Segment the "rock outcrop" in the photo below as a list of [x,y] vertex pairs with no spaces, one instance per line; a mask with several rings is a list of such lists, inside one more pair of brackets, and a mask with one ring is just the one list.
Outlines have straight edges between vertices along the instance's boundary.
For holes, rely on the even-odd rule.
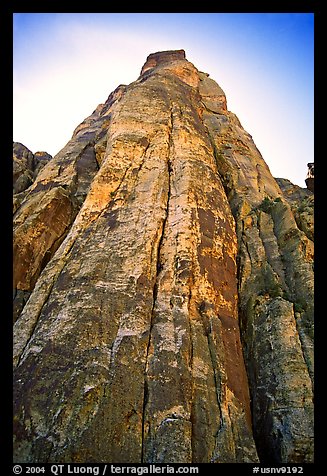
[[52,157],[51,155],[45,152],[37,152],[34,154],[26,147],[20,143],[14,141],[13,146],[13,191],[14,195],[27,189],[33,182],[40,171]]
[[298,185],[292,184],[289,180],[280,178],[275,178],[283,193],[284,197],[289,203],[298,227],[299,229],[303,231],[310,240],[314,242],[314,194],[309,189],[300,187]]
[[244,131],[236,116],[227,110],[225,93],[211,78],[186,60],[184,50],[150,54],[137,80],[127,86],[121,85],[77,128],[68,144],[44,167],[30,187],[15,215],[15,236],[14,289],[31,293],[14,326],[14,383],[15,462],[223,463],[228,462],[309,462],[313,460],[313,238],[299,227],[291,208],[248,133]]
[[[14,141],[13,146],[13,210],[14,214],[20,206],[28,193],[29,188],[35,180],[38,174],[47,163],[52,159],[51,155],[45,152],[37,152],[34,154],[26,147],[22,144]],[[15,321],[22,310],[30,294],[30,290],[22,289],[17,288],[14,283],[13,308],[13,320]],[[14,264],[14,270],[16,267]]]
[[51,155],[45,152],[37,152],[34,154],[26,147],[22,144],[14,141],[13,146],[13,209],[14,213],[18,209],[26,194],[26,191],[34,181],[40,171],[52,157]]

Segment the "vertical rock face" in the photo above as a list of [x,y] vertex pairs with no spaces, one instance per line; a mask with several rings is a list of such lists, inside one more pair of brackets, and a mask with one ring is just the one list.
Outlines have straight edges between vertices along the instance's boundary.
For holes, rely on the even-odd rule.
[[248,134],[242,128],[236,117],[227,110],[226,98],[220,86],[186,60],[184,50],[150,54],[139,78],[128,86],[120,86],[75,130],[71,141],[41,170],[15,214],[15,288],[31,293],[14,326],[15,462],[128,462],[132,463],[249,462],[263,461],[286,462],[312,461],[312,379],[313,247],[311,238],[299,229],[290,206]]
[[[26,147],[20,143],[14,141],[13,146],[13,210],[14,214],[20,206],[28,193],[30,187],[35,180],[38,174],[42,169],[52,158],[47,152],[37,152],[34,154]],[[14,281],[13,316],[14,321],[16,320],[27,300],[30,294],[30,289],[17,287]],[[27,270],[25,263],[17,263],[17,254],[15,254],[14,270],[17,271],[17,268],[23,266],[27,272]],[[51,220],[50,225],[52,226]]]
[[34,154],[26,147],[20,143],[14,142],[13,145],[13,191],[14,195],[24,191],[31,185],[40,171],[52,157],[47,152],[37,152]]
[[275,178],[282,191],[285,198],[291,207],[295,219],[298,227],[313,243],[314,240],[314,194],[309,189],[303,188],[293,184],[288,179]]

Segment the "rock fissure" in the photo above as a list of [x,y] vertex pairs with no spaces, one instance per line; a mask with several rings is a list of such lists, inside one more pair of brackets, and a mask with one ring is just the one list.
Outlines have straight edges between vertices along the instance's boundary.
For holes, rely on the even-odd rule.
[[[215,389],[217,404],[219,411],[219,418],[220,416],[218,427],[215,432],[216,438],[215,450],[219,449],[218,448],[219,432],[223,429],[225,425],[224,416],[222,409],[221,399],[222,395],[222,387],[221,380],[219,377],[217,366],[216,357],[216,351],[215,344],[212,339],[211,333],[213,329],[208,330],[206,324],[203,322],[204,331],[206,335],[209,352],[214,380],[215,385]],[[205,319],[206,317],[202,315],[202,319]],[[210,326],[211,328],[211,321]]]
[[[25,352],[28,348],[33,338],[34,331],[36,330],[39,320],[41,314],[44,307],[47,303],[47,299],[46,299],[40,309],[37,315],[35,320],[29,330],[26,341],[17,355],[15,355],[15,349],[13,354],[14,356],[14,365],[19,366],[24,358],[24,354]],[[53,281],[48,290],[48,297],[50,294],[54,284],[54,282]]]
[[158,52],[149,56],[139,78],[128,86],[120,86],[74,130],[71,140],[53,159],[44,153],[33,154],[20,144],[14,146],[15,277],[14,301],[18,318],[14,326],[14,461],[30,463],[77,463],[109,461],[113,463],[258,463],[301,463],[313,461],[313,241],[313,193],[296,189],[287,181],[274,179],[253,141],[234,114],[227,110],[226,95],[214,80],[186,60],[184,50]]
[[[144,387],[143,402],[142,425],[142,441],[141,462],[145,462],[145,427],[146,409],[148,398],[147,370],[153,325],[155,313],[155,309],[157,302],[159,281],[162,270],[161,259],[161,251],[162,245],[165,235],[167,222],[169,214],[169,210],[171,193],[171,159],[170,157],[172,146],[173,116],[172,109],[170,109],[170,120],[168,126],[168,140],[167,163],[167,195],[165,207],[165,215],[162,222],[160,235],[158,241],[157,248],[155,254],[151,253],[152,259],[155,255],[156,262],[155,266],[156,270],[156,275],[154,281],[152,301],[152,307],[150,316],[149,333],[148,341],[146,351],[144,374]],[[147,147],[144,154],[146,153]]]
[[[39,319],[46,304],[53,288],[61,272],[64,268],[68,261],[70,253],[74,245],[76,237],[66,248],[64,253],[58,257],[58,259],[53,258],[49,264],[50,271],[44,270],[44,274],[46,277],[40,286],[38,299],[27,301],[26,305],[27,309],[23,309],[20,319],[16,322],[14,330],[16,331],[16,340],[14,341],[13,358],[14,367],[18,367],[20,365],[23,355],[29,344],[33,336],[33,332],[36,330]],[[30,312],[29,306],[32,308]]]
[[259,190],[260,194],[262,192],[260,183],[261,181],[261,176],[259,168],[259,164],[256,164],[257,181],[258,192]]
[[[304,247],[310,247],[310,240],[302,235],[305,233],[298,230],[293,233],[296,221],[291,214],[291,231],[288,232],[287,241],[279,230],[280,225],[273,209],[272,217],[275,234],[283,266],[288,295],[288,301],[293,305],[293,317],[297,329],[302,351],[303,358],[308,370],[312,384],[312,392],[314,391],[313,360],[313,287],[312,278],[308,272],[310,265],[303,249],[301,240],[305,240]],[[287,215],[290,211],[290,205],[279,202],[276,206],[283,206],[281,215]],[[295,271],[293,262],[297,262],[300,271]],[[309,278],[309,282],[304,283],[303,278],[306,274]],[[307,294],[304,298],[303,291],[305,287]],[[296,318],[296,312],[301,316]]]
[[[269,366],[274,367],[276,363],[259,361],[254,356],[266,351],[259,340],[265,330],[264,317],[268,315],[260,311],[260,303],[255,310],[250,295],[257,295],[259,299],[268,300],[274,308],[276,297],[284,298],[285,308],[280,304],[282,310],[287,316],[286,307],[294,298],[294,270],[302,268],[297,278],[297,293],[302,295],[305,287],[310,296],[312,279],[305,265],[299,263],[296,256],[300,247],[296,244],[296,233],[290,232],[294,227],[294,220],[287,210],[283,211],[283,204],[277,183],[267,175],[267,168],[255,146],[250,146],[251,154],[246,156],[246,166],[239,155],[237,167],[233,169],[233,157],[228,152],[241,131],[239,124],[234,131],[234,117],[226,115],[231,124],[228,130],[229,149],[221,149],[224,138],[220,138],[213,126],[213,121],[207,119],[209,135],[214,143],[215,156],[222,181],[237,227],[241,231],[238,236],[239,247],[238,270],[239,307],[243,346],[246,351],[246,362],[249,378],[251,396],[254,434],[260,457],[263,462],[266,454],[275,461],[285,461],[290,458],[296,458],[298,439],[295,434],[292,445],[282,442],[289,437],[281,436],[276,447],[273,438],[267,437],[267,433],[277,431],[278,423],[272,416],[276,430],[271,430],[269,419],[273,413],[269,406],[264,411],[266,417],[262,418],[263,409],[269,401],[269,396],[265,394],[265,390],[258,392],[261,379],[267,379],[274,374],[280,379],[288,379],[291,383],[297,374],[301,380],[303,371],[306,390],[309,383],[303,364],[302,346],[296,345],[296,365],[291,371],[287,365],[289,349],[281,335],[275,332],[271,341],[274,348],[281,351],[280,361],[286,360],[283,368],[278,364],[273,373]],[[274,252],[268,241],[264,243],[260,238],[263,234],[262,224],[254,220],[250,213],[261,205],[266,204],[273,219],[273,230],[266,229],[264,233],[271,236],[277,246]],[[305,460],[311,460],[312,405],[308,403],[302,406],[303,421],[307,422],[307,429],[303,431],[308,436],[304,446],[308,447],[308,455],[304,456]],[[288,384],[289,398],[286,391],[282,392],[277,384],[274,388],[273,377],[270,383],[273,387],[272,394],[286,400],[295,398],[292,393],[297,393],[296,398],[302,401],[300,394],[293,387],[293,383]],[[312,345],[311,337],[307,339],[305,361],[312,370]],[[280,277],[280,285],[272,275],[270,277],[266,261],[273,262]],[[284,326],[294,332],[294,317],[291,321],[286,318]],[[241,171],[245,165],[249,180],[245,184]],[[293,418],[291,409],[287,417],[294,430]],[[303,331],[297,331],[297,338],[303,339]],[[304,285],[302,273],[307,276],[307,281]],[[295,241],[284,240],[285,234]],[[246,136],[246,141],[249,145],[252,137]],[[295,329],[301,328],[297,319]],[[275,252],[282,258],[275,259]],[[264,194],[260,186],[264,182]],[[312,320],[312,316],[306,317],[307,321]],[[255,177],[255,181],[251,183],[251,176]],[[292,376],[287,378],[288,371]],[[269,392],[267,383],[265,389]],[[258,315],[262,316],[258,322]]]

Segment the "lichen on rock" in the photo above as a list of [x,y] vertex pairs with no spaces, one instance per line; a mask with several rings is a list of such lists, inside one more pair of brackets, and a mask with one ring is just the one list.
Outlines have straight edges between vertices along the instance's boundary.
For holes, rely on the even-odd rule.
[[184,50],[150,54],[137,80],[127,86],[119,86],[74,132],[71,140],[40,172],[17,208],[15,219],[15,296],[19,305],[14,331],[14,383],[15,462],[205,463],[252,462],[296,463],[312,461],[313,297],[312,242],[292,210],[252,140],[233,113],[228,112],[226,98],[220,86],[186,59]]

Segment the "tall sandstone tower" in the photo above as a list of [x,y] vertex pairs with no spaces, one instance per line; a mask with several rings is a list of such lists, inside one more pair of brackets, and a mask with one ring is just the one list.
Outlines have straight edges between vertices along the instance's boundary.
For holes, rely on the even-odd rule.
[[16,462],[216,463],[235,462],[313,462],[313,236],[300,223],[249,134],[245,132],[236,116],[227,110],[226,96],[216,82],[185,59],[184,50],[151,53],[135,83],[120,86],[76,128],[69,143],[41,168],[31,186],[15,195],[14,236],[14,299],[16,307],[14,331],[14,449]]

